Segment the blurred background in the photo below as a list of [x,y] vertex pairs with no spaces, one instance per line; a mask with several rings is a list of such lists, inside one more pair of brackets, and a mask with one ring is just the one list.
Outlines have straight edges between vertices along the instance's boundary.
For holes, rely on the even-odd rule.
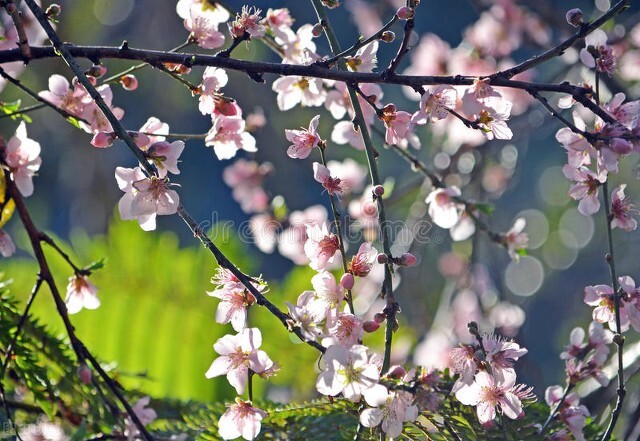
[[[573,326],[588,324],[592,310],[582,302],[584,286],[610,282],[604,257],[606,242],[604,213],[584,218],[567,195],[569,184],[560,171],[567,154],[554,138],[560,123],[547,115],[540,105],[533,104],[525,113],[513,116],[509,124],[515,135],[511,141],[490,141],[478,146],[455,146],[421,127],[417,132],[424,145],[414,154],[447,177],[447,182],[462,185],[465,197],[492,203],[496,208],[489,221],[493,230],[507,232],[516,217],[526,217],[531,251],[516,265],[503,249],[489,242],[480,232],[474,239],[453,243],[447,231],[432,227],[421,242],[408,240],[399,247],[409,248],[419,259],[418,266],[401,270],[397,297],[402,309],[396,360],[413,356],[422,361],[435,346],[425,346],[441,300],[456,296],[459,317],[447,316],[445,322],[450,328],[475,317],[476,311],[503,302],[518,306],[500,319],[503,328],[516,327],[513,337],[530,351],[519,363],[519,380],[532,384],[540,397],[546,386],[564,382],[563,364],[558,357]],[[212,344],[232,328],[214,323],[217,301],[205,295],[216,266],[212,256],[199,246],[177,216],[159,218],[157,231],[145,234],[135,222],[121,222],[115,208],[121,193],[114,180],[115,166],[134,167],[136,161],[121,142],[108,149],[95,149],[89,144],[90,136],[61,120],[60,116],[46,108],[33,114],[28,136],[41,143],[43,164],[35,181],[35,194],[27,201],[39,227],[58,237],[81,265],[106,257],[106,268],[92,275],[102,302],[101,308],[72,316],[80,336],[102,360],[117,363],[124,383],[158,396],[213,401],[236,396],[223,378],[205,380],[204,373],[215,356]],[[321,114],[319,133],[327,139],[333,126],[325,108],[298,108],[283,113],[277,109],[271,84],[275,77],[265,76],[267,84],[257,84],[243,75],[231,71],[224,95],[235,98],[246,114],[261,108],[268,123],[254,133],[259,152],[220,162],[202,140],[187,140],[177,181],[181,199],[196,219],[219,233],[217,243],[242,270],[253,275],[261,274],[270,284],[269,297],[282,308],[310,286],[313,271],[276,253],[267,255],[214,224],[231,220],[235,229],[248,219],[222,178],[223,169],[240,157],[273,163],[273,171],[265,178],[264,187],[270,196],[284,195],[289,212],[320,204],[328,208],[328,200],[313,179],[309,163],[287,158],[284,128],[306,127],[313,116]],[[182,44],[188,36],[172,2],[145,0],[62,0],[58,28],[63,40],[83,45],[119,46],[126,39],[131,47],[166,50]],[[152,115],[169,124],[172,133],[206,133],[212,121],[198,112],[197,101],[186,88],[156,70],[147,68],[136,74],[141,86],[131,93],[114,84],[114,104],[125,109],[124,126],[135,131]],[[294,340],[264,312],[257,309],[251,312],[251,323],[262,328],[265,350],[284,367],[278,376],[258,386],[272,400],[315,396],[315,352]],[[424,200],[429,188],[420,177],[378,139],[381,172],[391,187],[388,218],[428,222]],[[416,33],[433,32],[452,47],[459,46],[466,29],[498,2],[475,0],[452,2],[422,1],[418,10]],[[608,7],[608,1],[516,1],[530,13],[540,13],[544,24],[552,27],[547,48],[574,32],[564,21],[565,10],[581,6],[587,17],[595,17]],[[16,218],[6,227],[21,249],[17,258],[0,260],[0,268],[14,295],[25,299],[35,279],[36,267],[19,223]],[[386,19],[398,8],[394,2],[345,0],[343,9],[329,12],[344,47],[353,43],[359,34],[353,18],[369,7]],[[640,279],[636,251],[640,243],[638,232],[615,232],[618,273]],[[583,74],[574,48],[564,58],[536,68],[535,78],[547,81],[580,80]],[[34,60],[19,79],[36,91],[46,90],[49,75],[56,73],[72,78],[61,60]],[[288,7],[296,20],[294,28],[316,21],[308,2],[258,1],[252,4],[262,8]],[[636,178],[638,161],[637,154],[624,159],[618,182],[628,182],[627,193],[636,201],[640,196]],[[279,62],[279,58],[257,41],[240,45],[234,57]],[[55,329],[63,330],[47,294],[41,293],[33,312]],[[412,113],[418,107],[399,87],[384,87],[385,99]],[[622,40],[639,18],[636,4],[615,22],[624,27],[607,29]],[[540,51],[540,43],[526,40],[510,57],[517,63]],[[330,159],[351,158],[366,165],[364,154],[346,146],[335,146]],[[378,65],[385,67],[396,52],[400,39],[379,49]],[[455,265],[483,264],[471,281],[461,281]],[[68,268],[50,252],[60,287],[70,275]],[[638,95],[636,79],[615,78],[634,99]],[[31,102],[13,87],[5,87],[1,100],[23,99],[25,105]],[[10,138],[19,122],[1,119],[0,130],[5,138]],[[128,63],[105,59],[108,76],[128,67]],[[329,53],[323,38],[316,39],[319,54]],[[202,69],[195,69],[186,77],[198,84]],[[477,295],[466,298],[458,294],[471,286]],[[417,62],[408,55],[399,71]],[[244,3],[228,1],[228,6],[238,11]],[[403,28],[398,24],[392,29],[401,37]],[[630,388],[632,400],[637,400],[637,389]],[[373,347],[382,336],[370,336]],[[186,51],[207,52],[191,46]]]

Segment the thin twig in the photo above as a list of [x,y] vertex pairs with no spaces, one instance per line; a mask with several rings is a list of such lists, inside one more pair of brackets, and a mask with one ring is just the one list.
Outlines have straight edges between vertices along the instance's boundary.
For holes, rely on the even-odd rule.
[[7,0],[4,6],[5,10],[10,16],[14,24],[18,38],[17,44],[20,50],[27,62],[31,57],[31,52],[26,31],[25,30],[19,6],[19,2],[15,2],[14,0]]
[[414,18],[412,17],[406,21],[404,29],[404,33],[402,42],[395,57],[392,60],[387,68],[383,73],[385,76],[394,75],[396,71],[404,57],[409,51],[411,49],[410,44],[414,26],[415,26]]

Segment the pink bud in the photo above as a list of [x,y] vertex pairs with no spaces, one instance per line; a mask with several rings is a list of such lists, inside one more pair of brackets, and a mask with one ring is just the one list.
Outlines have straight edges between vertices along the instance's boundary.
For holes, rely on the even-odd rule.
[[375,321],[365,321],[363,324],[363,330],[368,333],[371,333],[376,331],[380,326],[380,324]]
[[571,25],[575,27],[580,27],[583,23],[583,13],[579,8],[575,8],[570,10],[566,13],[566,21]]
[[138,88],[139,83],[137,79],[134,75],[130,74],[128,74],[121,77],[120,77],[119,81],[122,86],[125,90],[132,91]]
[[318,24],[315,24],[312,30],[312,35],[317,38],[317,37],[321,36],[324,30],[324,28],[321,23],[316,23]]
[[406,20],[410,19],[414,17],[414,12],[413,8],[412,8],[405,6],[400,8],[399,8],[396,13],[396,14],[400,20]]
[[91,370],[89,368],[86,364],[83,364],[79,366],[77,370],[77,374],[80,380],[83,384],[87,385],[91,384],[92,376]]
[[379,253],[377,256],[377,262],[380,264],[384,264],[388,263],[388,257],[387,255],[383,253]]
[[628,141],[622,138],[613,138],[609,143],[609,147],[616,153],[620,154],[624,154],[628,153],[633,149],[633,145]]
[[346,289],[349,290],[353,288],[355,279],[354,278],[353,274],[349,273],[345,273],[341,278],[340,283],[341,286]]
[[376,313],[374,316],[374,321],[379,324],[382,324],[386,319],[386,315],[383,313]]
[[397,264],[401,266],[414,266],[417,260],[415,256],[413,254],[409,253],[405,253],[398,259]]
[[391,31],[384,31],[380,37],[380,40],[386,43],[389,43],[394,41],[395,39],[395,33]]
[[399,379],[405,376],[406,372],[406,371],[402,366],[396,365],[390,368],[387,374],[388,376],[392,378]]
[[385,194],[384,193],[385,191],[383,186],[381,185],[377,185],[373,188],[373,192],[375,196],[380,197]]
[[115,139],[115,133],[110,132],[110,133],[101,131],[96,133],[91,140],[91,144],[95,147],[100,148],[104,148],[108,147],[112,145]]

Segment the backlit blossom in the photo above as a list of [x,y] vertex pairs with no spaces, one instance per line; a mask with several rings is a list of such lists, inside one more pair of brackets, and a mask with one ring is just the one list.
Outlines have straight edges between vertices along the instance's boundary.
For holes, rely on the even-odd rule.
[[317,115],[310,121],[308,129],[286,129],[285,132],[286,139],[292,143],[287,150],[287,154],[290,158],[299,159],[303,159],[307,158],[313,149],[323,142],[317,132],[317,128],[319,121],[320,115]]
[[306,227],[307,239],[304,246],[304,250],[307,257],[310,261],[311,268],[318,271],[326,268],[328,264],[332,264],[339,249],[339,241],[338,236],[334,234],[330,234],[326,225],[310,224]]
[[320,163],[314,162],[313,165],[314,175],[314,179],[321,184],[330,195],[340,194],[346,190],[345,186],[341,179],[332,177],[329,169]]
[[611,228],[619,228],[626,231],[636,230],[637,226],[637,222],[635,218],[638,214],[638,211],[632,203],[629,197],[625,196],[624,190],[625,190],[627,184],[621,184],[612,191],[611,200],[611,213],[613,217],[611,224]]
[[289,76],[283,76],[274,81],[272,88],[277,94],[277,100],[278,108],[283,111],[291,109],[299,104],[304,107],[316,107],[322,105],[325,99],[326,94],[322,86],[322,81],[316,78],[312,78]]
[[412,122],[416,124],[425,124],[429,119],[432,123],[438,120],[446,119],[449,115],[449,109],[455,109],[456,106],[457,94],[456,90],[450,86],[439,86],[432,92],[426,91],[422,96],[420,104],[420,110],[413,115]]
[[477,415],[481,424],[488,425],[496,418],[498,412],[511,419],[517,419],[522,412],[522,404],[520,399],[516,393],[515,384],[515,374],[511,375],[506,375],[505,378],[499,379],[495,378],[486,371],[481,371],[476,374],[473,384],[463,387],[456,392],[455,396],[462,404],[477,406]]
[[245,328],[242,332],[236,335],[226,335],[218,340],[214,345],[214,349],[221,356],[214,360],[210,367],[205,374],[206,378],[212,378],[218,376],[225,375],[230,384],[235,388],[238,394],[243,394],[248,380],[248,375],[249,369],[256,373],[260,373],[272,367],[273,363],[267,354],[263,351],[258,349],[261,345],[262,341],[262,336],[259,328]]
[[245,131],[245,121],[240,117],[234,116],[230,117],[224,116],[214,118],[212,127],[205,138],[205,145],[212,146],[216,155],[220,160],[233,158],[236,154],[238,150],[253,152],[257,151],[256,142],[255,138]]
[[232,197],[238,202],[245,213],[259,213],[267,210],[269,203],[269,197],[262,185],[264,178],[273,171],[273,166],[269,163],[265,163],[261,164],[241,158],[236,161],[231,165],[225,168],[223,172],[223,179],[227,185],[232,188]]
[[[584,292],[584,302],[591,306],[595,306],[593,313],[593,319],[601,323],[608,323],[610,330],[616,330],[615,305],[615,295],[612,288],[607,285],[596,285],[594,286],[586,286]],[[625,301],[621,298],[620,303],[620,323],[622,332],[628,330],[630,323],[629,314],[627,308],[631,305],[627,305]]]
[[218,30],[219,23],[214,15],[203,13],[201,8],[192,5],[189,10],[189,16],[184,21],[184,27],[191,32],[190,39],[204,49],[213,49],[223,46],[226,37]]
[[397,111],[394,105],[388,105],[384,107],[382,119],[386,128],[385,137],[385,142],[390,145],[396,145],[407,139],[411,131],[412,121],[412,115],[404,111]]
[[361,424],[366,427],[374,427],[381,425],[382,431],[390,438],[394,439],[399,437],[402,432],[404,422],[416,421],[419,411],[417,406],[413,404],[413,398],[412,394],[406,391],[399,390],[395,391],[388,391],[383,385],[377,385],[363,392],[366,402],[373,408],[367,408],[362,411],[359,419]]
[[338,309],[344,299],[344,288],[336,282],[335,277],[330,272],[322,271],[312,277],[311,282],[316,294],[315,298],[308,304],[309,310],[317,317],[327,317],[329,314]]
[[86,276],[82,276],[74,275],[69,279],[69,283],[67,287],[65,303],[69,314],[74,314],[78,312],[83,308],[90,309],[90,310],[98,308],[100,305],[100,301],[97,296],[97,288],[90,282]]
[[240,398],[236,398],[236,404],[229,405],[227,410],[220,418],[218,424],[218,433],[222,439],[229,440],[241,437],[246,440],[250,441],[256,438],[260,432],[261,428],[261,421],[268,415],[265,411],[252,406],[252,401],[244,401]]
[[168,215],[176,213],[179,203],[179,197],[176,191],[170,189],[170,184],[166,178],[147,177],[138,166],[132,169],[117,167],[115,175],[119,188],[125,193],[119,201],[118,207],[122,220],[137,220],[143,230],[148,231],[156,229],[156,215]]
[[342,393],[345,398],[354,402],[358,402],[363,392],[377,384],[379,377],[379,366],[370,360],[367,347],[362,345],[354,345],[347,349],[339,345],[329,346],[323,356],[325,368],[320,374],[316,383],[316,389],[323,395],[335,396]]
[[226,85],[228,81],[228,77],[225,70],[214,67],[207,67],[203,74],[202,82],[199,88],[200,93],[199,98],[199,109],[202,114],[213,114],[216,107],[216,102],[220,99],[220,89]]
[[360,277],[365,277],[368,275],[376,261],[376,256],[378,255],[378,251],[368,242],[363,242],[360,246],[356,254],[349,263],[348,266],[349,271],[355,276]]
[[33,193],[34,188],[32,179],[39,169],[42,161],[39,155],[41,150],[39,143],[27,137],[26,126],[24,120],[18,127],[14,136],[8,142],[4,151],[4,157],[2,158],[9,168],[10,176],[23,196],[28,197]]
[[[597,29],[585,37],[585,48],[581,49],[580,54],[580,59],[587,67],[594,68],[598,71],[612,75],[615,71],[617,58],[615,55],[612,47],[607,45],[607,35],[603,30]],[[590,47],[592,48],[592,52],[590,51]]]
[[493,374],[496,379],[501,380],[510,374],[515,376],[515,372],[513,368],[513,363],[528,352],[526,348],[521,348],[518,344],[512,341],[500,338],[495,335],[485,335],[482,340],[482,344],[486,354],[486,360],[491,366]]
[[235,21],[229,24],[229,28],[232,35],[237,38],[241,37],[246,32],[253,38],[263,37],[265,34],[265,26],[261,22],[261,10],[251,7],[251,8],[245,5],[242,9],[241,13],[237,15]]
[[318,337],[322,336],[324,332],[321,322],[325,319],[326,312],[316,308],[310,307],[315,299],[316,292],[312,291],[305,291],[298,297],[296,305],[286,302],[291,320],[291,324],[299,329],[303,337],[307,341],[316,341]]
[[376,54],[379,46],[378,41],[374,41],[362,47],[352,56],[345,57],[345,59],[347,66],[350,71],[365,72],[372,72],[375,68],[377,64],[377,59]]
[[578,209],[583,215],[588,216],[595,214],[600,209],[600,202],[598,196],[598,189],[600,185],[606,181],[607,177],[606,169],[597,174],[593,172],[585,167],[575,168],[565,165],[562,170],[564,175],[568,178],[578,183],[572,185],[569,191],[569,196],[576,200],[579,200]]
[[522,232],[526,225],[526,220],[523,218],[517,218],[513,226],[504,236],[504,240],[507,247],[509,256],[515,261],[519,261],[519,256],[518,252],[527,248],[529,241],[527,233]]
[[38,95],[55,106],[60,108],[75,116],[80,116],[87,102],[88,93],[84,87],[74,77],[71,88],[68,80],[64,77],[55,73],[49,78],[48,82],[49,90],[39,92]]
[[327,347],[337,344],[345,347],[349,347],[358,343],[363,335],[362,321],[352,314],[339,312],[334,316],[328,317],[327,322],[328,338],[323,339],[322,344]]
[[442,228],[449,228],[455,225],[460,218],[462,210],[462,205],[453,198],[459,197],[461,194],[459,187],[454,186],[446,188],[439,188],[432,191],[425,200],[429,206],[428,213],[434,223]]
[[[568,427],[576,441],[585,441],[586,439],[583,434],[582,430],[586,424],[586,418],[590,416],[589,412],[586,406],[579,404],[580,397],[574,392],[569,392],[566,396],[561,406],[557,410],[559,419]],[[558,385],[548,387],[545,391],[545,400],[552,409],[559,404],[564,394],[563,388]]]
[[184,149],[185,145],[183,141],[175,141],[170,143],[166,141],[160,141],[152,144],[145,149],[144,150],[144,156],[157,167],[159,178],[165,178],[169,172],[176,174],[180,174],[178,167],[178,159]]

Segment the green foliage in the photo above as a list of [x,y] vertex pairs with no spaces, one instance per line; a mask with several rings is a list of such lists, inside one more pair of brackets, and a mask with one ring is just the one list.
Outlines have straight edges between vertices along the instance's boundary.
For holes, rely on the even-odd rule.
[[13,114],[9,117],[13,120],[21,119],[28,123],[32,123],[32,119],[25,113],[17,113],[20,109],[22,101],[19,99],[13,101],[7,102],[0,102],[0,112],[6,115],[9,114]]

